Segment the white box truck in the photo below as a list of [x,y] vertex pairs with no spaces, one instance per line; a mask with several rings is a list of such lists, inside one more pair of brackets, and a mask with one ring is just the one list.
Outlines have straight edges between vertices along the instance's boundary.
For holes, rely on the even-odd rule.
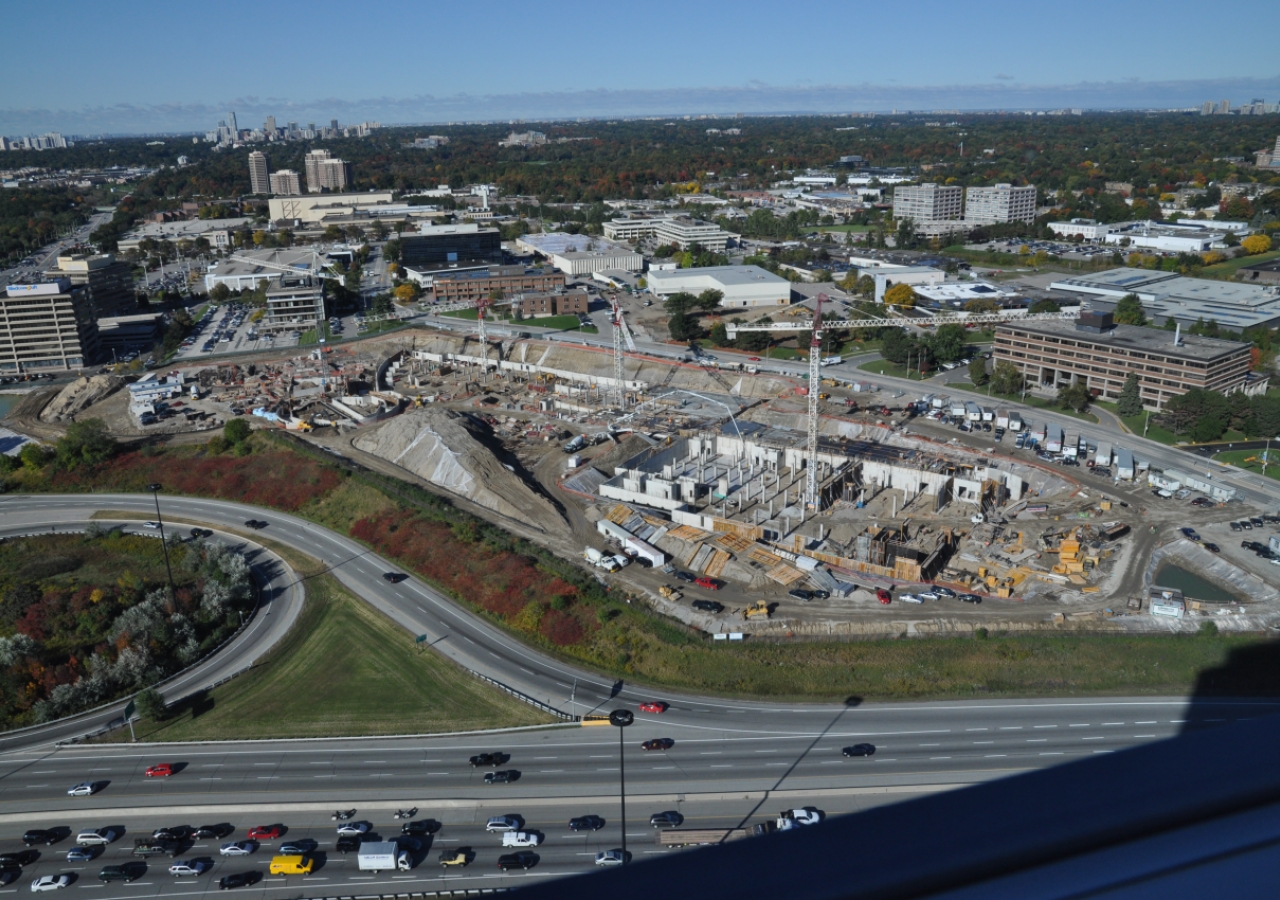
[[[401,855],[398,844],[392,841],[379,841],[377,842],[362,842],[359,848],[357,858],[359,870],[376,873],[383,871],[393,871],[397,869],[398,859]],[[404,869],[408,869],[408,854],[403,854],[405,863]]]

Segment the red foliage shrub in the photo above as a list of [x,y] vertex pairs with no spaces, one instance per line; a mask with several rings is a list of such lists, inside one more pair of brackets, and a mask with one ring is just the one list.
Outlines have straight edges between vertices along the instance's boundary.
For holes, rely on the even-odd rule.
[[568,646],[578,643],[583,637],[585,632],[579,619],[571,613],[550,608],[543,616],[539,628],[540,633],[555,645],[560,646]]

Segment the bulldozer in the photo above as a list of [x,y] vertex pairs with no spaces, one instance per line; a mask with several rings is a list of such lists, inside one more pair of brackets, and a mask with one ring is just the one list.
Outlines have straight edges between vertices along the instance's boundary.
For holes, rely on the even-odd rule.
[[767,602],[762,600],[751,604],[744,609],[744,619],[749,620],[756,617],[770,618],[771,613]]
[[669,585],[662,585],[658,590],[660,595],[666,599],[674,602],[679,601],[682,597],[682,591]]

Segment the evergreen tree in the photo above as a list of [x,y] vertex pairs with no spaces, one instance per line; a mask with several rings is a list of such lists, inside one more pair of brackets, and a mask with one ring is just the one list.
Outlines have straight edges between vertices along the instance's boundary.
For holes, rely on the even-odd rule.
[[1121,416],[1128,417],[1140,414],[1143,409],[1138,378],[1136,373],[1130,372],[1127,377],[1118,396],[1118,411]]

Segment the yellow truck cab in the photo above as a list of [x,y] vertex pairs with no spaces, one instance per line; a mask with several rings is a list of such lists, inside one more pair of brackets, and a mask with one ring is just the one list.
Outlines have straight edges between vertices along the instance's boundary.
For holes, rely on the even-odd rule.
[[275,855],[271,860],[268,871],[273,875],[310,874],[314,866],[314,860],[308,856],[300,855]]

